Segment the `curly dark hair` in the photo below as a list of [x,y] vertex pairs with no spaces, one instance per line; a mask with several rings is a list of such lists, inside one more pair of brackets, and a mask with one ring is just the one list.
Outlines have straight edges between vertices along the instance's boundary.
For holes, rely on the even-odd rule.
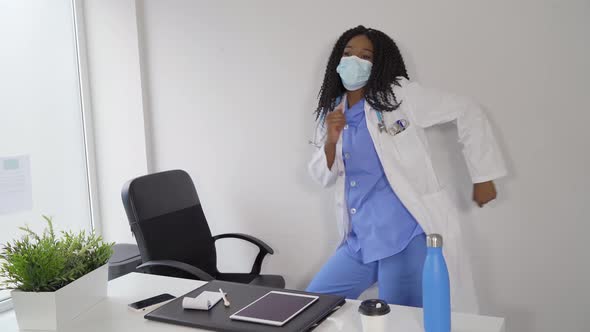
[[392,88],[392,84],[400,85],[397,80],[400,76],[409,79],[401,53],[394,41],[383,32],[360,25],[345,32],[340,36],[334,46],[327,64],[323,82],[320,89],[318,106],[315,111],[316,119],[324,119],[327,114],[337,106],[336,101],[346,91],[336,70],[348,42],[355,36],[364,35],[372,42],[374,49],[373,64],[370,76],[365,89],[365,100],[375,109],[381,111],[392,111],[397,109],[399,105]]

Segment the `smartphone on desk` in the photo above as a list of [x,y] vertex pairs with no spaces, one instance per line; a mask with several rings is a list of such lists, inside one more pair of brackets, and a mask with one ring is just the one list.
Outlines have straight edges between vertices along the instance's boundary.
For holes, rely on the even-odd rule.
[[141,312],[149,310],[154,309],[166,303],[175,298],[175,297],[170,294],[165,293],[163,294],[157,295],[149,298],[132,303],[128,305],[130,309],[137,312]]

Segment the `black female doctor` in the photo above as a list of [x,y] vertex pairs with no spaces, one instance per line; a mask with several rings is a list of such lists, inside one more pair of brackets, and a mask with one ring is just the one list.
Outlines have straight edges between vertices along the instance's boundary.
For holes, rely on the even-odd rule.
[[325,187],[335,187],[336,211],[342,242],[334,254],[316,275],[308,287],[308,291],[335,294],[356,298],[371,285],[378,283],[379,297],[389,303],[422,307],[421,275],[426,252],[425,234],[441,233],[445,241],[443,250],[449,270],[453,311],[478,312],[470,268],[463,249],[460,229],[455,209],[446,192],[440,185],[433,167],[424,129],[437,124],[455,122],[473,185],[473,199],[480,207],[497,197],[493,180],[506,174],[505,166],[487,119],[478,105],[464,98],[425,88],[409,79],[401,53],[393,40],[381,31],[358,26],[345,32],[336,42],[328,62],[316,112],[318,124],[316,148],[308,167],[312,178]]

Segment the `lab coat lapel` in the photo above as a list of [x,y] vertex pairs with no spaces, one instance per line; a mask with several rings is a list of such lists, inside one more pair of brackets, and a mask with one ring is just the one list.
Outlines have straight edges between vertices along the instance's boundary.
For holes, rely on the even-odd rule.
[[404,175],[404,171],[401,167],[399,161],[399,153],[393,142],[386,142],[385,139],[391,139],[387,133],[380,133],[378,127],[379,121],[375,110],[371,107],[369,103],[365,103],[365,114],[368,129],[371,137],[387,178],[392,188],[403,204],[420,224],[424,231],[428,233],[431,229],[430,225],[430,217],[422,203],[420,197],[408,181]]

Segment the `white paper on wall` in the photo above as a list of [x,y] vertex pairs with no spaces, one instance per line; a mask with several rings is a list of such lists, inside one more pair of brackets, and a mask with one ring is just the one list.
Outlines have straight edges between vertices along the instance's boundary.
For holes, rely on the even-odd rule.
[[28,155],[10,157],[0,157],[0,214],[5,214],[32,210],[32,189],[30,165],[30,159]]

